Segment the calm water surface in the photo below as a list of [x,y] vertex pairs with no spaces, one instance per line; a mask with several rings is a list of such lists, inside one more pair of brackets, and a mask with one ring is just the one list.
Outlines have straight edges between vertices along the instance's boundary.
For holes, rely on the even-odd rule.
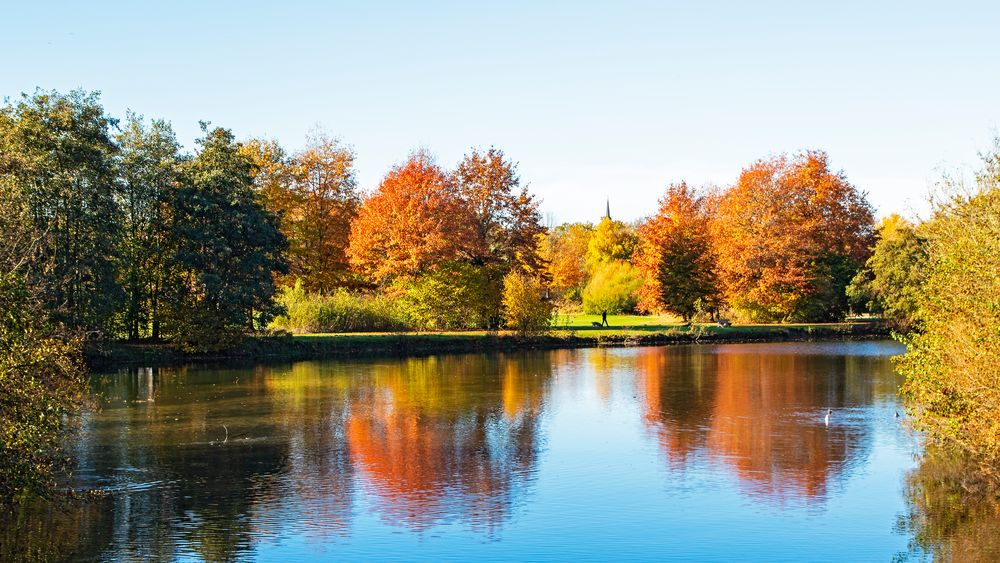
[[401,559],[887,561],[913,551],[905,520],[904,476],[914,467],[920,444],[897,417],[899,379],[888,360],[903,348],[888,342],[723,345],[557,351],[298,363],[240,368],[132,369],[94,377],[103,408],[87,420],[75,448],[78,484],[117,491],[111,497],[76,510],[39,510],[22,518],[17,536],[30,549],[72,559],[251,559],[264,561]]

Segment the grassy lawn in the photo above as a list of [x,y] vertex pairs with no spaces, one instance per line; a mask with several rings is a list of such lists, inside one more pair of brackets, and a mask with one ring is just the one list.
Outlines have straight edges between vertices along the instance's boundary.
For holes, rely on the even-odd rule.
[[[601,321],[600,315],[558,315],[553,326],[553,336],[566,336],[573,334],[583,337],[632,336],[667,332],[680,333],[699,331],[703,334],[744,334],[748,336],[769,333],[782,329],[827,330],[847,329],[853,325],[867,324],[867,321],[838,323],[736,325],[729,327],[720,327],[714,323],[696,323],[690,327],[683,326],[680,318],[668,316],[608,315],[609,327],[594,327],[592,323]],[[311,340],[350,340],[357,344],[376,343],[390,338],[415,337],[427,340],[438,340],[445,341],[481,337],[489,333],[485,331],[455,331],[451,332],[364,333],[331,333],[294,335],[296,339]],[[502,330],[499,334],[512,334]]]

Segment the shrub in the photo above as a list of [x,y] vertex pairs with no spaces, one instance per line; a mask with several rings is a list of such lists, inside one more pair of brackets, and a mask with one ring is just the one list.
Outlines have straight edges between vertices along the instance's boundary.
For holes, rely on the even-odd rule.
[[28,297],[23,285],[11,276],[1,276],[0,281],[0,399],[0,505],[28,493],[44,495],[54,488],[56,472],[62,468],[65,461],[59,453],[60,443],[71,420],[67,417],[82,406],[85,377],[78,344],[58,338],[39,319],[43,316]]
[[368,296],[349,293],[345,290],[339,290],[330,295],[313,294],[305,291],[299,281],[293,287],[284,289],[279,296],[278,303],[285,309],[285,313],[277,317],[271,324],[271,328],[298,333],[343,332],[366,332],[403,331],[409,329],[410,324],[400,304],[385,296]]
[[424,330],[455,330],[481,328],[495,328],[498,324],[497,316],[500,308],[500,289],[485,269],[464,263],[451,263],[425,273],[414,279],[396,282],[395,288],[402,294],[399,302],[416,328]]
[[931,442],[959,451],[979,461],[983,470],[1000,485],[1000,363],[1000,255],[1000,150],[998,146],[998,151],[987,158],[987,169],[979,176],[980,190],[976,195],[958,197],[937,209],[931,220],[920,227],[921,234],[926,235],[927,260],[923,281],[916,290],[917,304],[916,318],[922,331],[909,338],[907,354],[898,362],[900,372],[907,377],[902,390],[911,403],[911,413],[918,428],[927,431]]
[[554,307],[552,303],[545,298],[544,288],[537,280],[523,273],[515,271],[508,274],[504,279],[503,296],[504,318],[507,327],[522,335],[545,333],[551,326]]
[[606,311],[610,314],[617,314],[634,312],[638,301],[637,292],[643,284],[643,279],[641,273],[629,263],[621,261],[609,261],[601,264],[596,268],[590,281],[584,289],[583,294],[583,305],[585,313],[594,314],[599,314]]

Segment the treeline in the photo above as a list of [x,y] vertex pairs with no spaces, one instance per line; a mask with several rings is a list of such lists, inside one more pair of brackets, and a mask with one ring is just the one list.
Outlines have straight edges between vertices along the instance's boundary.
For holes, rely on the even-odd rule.
[[598,312],[669,312],[684,318],[724,316],[756,321],[819,321],[843,319],[851,306],[845,289],[864,263],[874,240],[871,207],[842,173],[832,172],[822,151],[775,157],[751,164],[727,189],[696,190],[683,183],[669,186],[655,215],[635,225],[605,217],[597,224],[567,224],[544,229],[536,200],[521,183],[515,163],[497,148],[474,149],[449,170],[420,150],[392,168],[370,194],[358,188],[352,150],[324,134],[311,137],[303,150],[290,154],[272,139],[237,140],[231,131],[205,124],[194,153],[183,152],[168,122],[129,115],[121,122],[106,115],[96,94],[39,92],[7,104],[0,115],[4,209],[35,241],[20,277],[34,289],[50,319],[59,326],[117,338],[167,340],[193,350],[225,346],[242,333],[274,327],[298,331],[435,329],[545,329],[554,306]]
[[669,185],[655,214],[633,226],[606,217],[595,227],[588,224],[563,225],[549,231],[542,240],[542,254],[547,260],[553,288],[564,300],[580,302],[587,312],[669,312],[688,320],[697,315],[706,319],[722,316],[743,321],[769,322],[842,320],[849,311],[866,312],[866,301],[848,299],[846,288],[867,260],[874,237],[872,209],[863,195],[842,174],[830,171],[825,153],[814,151],[762,160],[745,169],[732,187],[696,190],[684,183]]

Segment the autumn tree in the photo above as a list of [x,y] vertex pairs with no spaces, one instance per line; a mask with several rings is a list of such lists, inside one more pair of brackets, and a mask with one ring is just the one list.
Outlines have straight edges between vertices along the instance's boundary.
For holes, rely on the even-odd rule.
[[34,287],[43,289],[46,311],[56,320],[69,326],[89,329],[106,328],[123,295],[116,278],[115,255],[119,221],[115,197],[115,177],[113,161],[117,148],[109,131],[116,121],[106,116],[96,94],[77,91],[64,95],[54,92],[39,91],[0,109],[0,175],[26,203],[33,232],[39,243],[26,273]]
[[466,260],[473,266],[482,269],[482,274],[487,283],[484,308],[489,311],[490,326],[499,325],[503,282],[508,273],[516,270],[534,274],[543,272],[543,264],[538,252],[537,238],[543,231],[537,200],[520,183],[515,164],[506,158],[501,150],[492,147],[485,151],[474,149],[462,159],[451,176],[455,186],[472,220],[471,227],[473,238],[460,244]]
[[292,189],[292,167],[290,159],[284,148],[275,139],[254,138],[239,144],[239,153],[249,160],[255,188],[265,207],[273,214],[282,219],[297,205],[298,199]]
[[782,156],[756,162],[742,172],[736,184],[721,196],[712,225],[720,276],[728,302],[751,319],[766,321],[819,321],[842,319],[847,310],[846,287],[868,256],[873,234],[872,210],[864,195],[851,185],[843,173],[830,171],[826,154],[820,151],[810,151],[792,157]]
[[977,470],[956,475],[956,482],[969,484],[986,478],[994,492],[1000,487],[1000,366],[1000,227],[1000,139],[996,139],[993,150],[983,155],[984,167],[977,175],[974,191],[946,180],[946,199],[935,204],[933,216],[918,228],[925,254],[921,267],[920,282],[914,293],[919,330],[908,339],[906,354],[897,360],[897,369],[906,378],[900,392],[908,401],[908,412],[917,429],[924,432],[930,444],[941,447],[958,459],[969,461]]
[[320,132],[310,136],[306,149],[289,157],[275,141],[254,139],[245,144],[241,150],[254,164],[255,183],[268,209],[280,218],[281,230],[289,242],[288,252],[289,272],[281,281],[291,287],[298,279],[307,291],[329,294],[338,288],[357,285],[346,255],[351,222],[356,215],[361,199],[356,183],[353,152],[334,138]]
[[637,291],[642,284],[641,272],[632,265],[631,261],[638,242],[634,228],[620,221],[613,220],[608,213],[598,224],[589,238],[586,259],[588,274],[588,281],[582,292],[582,299],[584,310],[589,313],[611,312],[610,313],[634,312],[638,300]]
[[122,318],[127,338],[133,339],[148,335],[157,340],[160,335],[160,307],[169,275],[167,271],[168,231],[166,226],[170,193],[177,181],[178,165],[180,159],[179,146],[169,124],[161,120],[154,120],[147,125],[140,116],[131,114],[116,139],[120,149],[118,157],[118,173],[119,177],[118,202],[121,230],[118,254],[120,282],[127,294]]
[[638,231],[639,242],[632,261],[643,273],[644,284],[639,291],[639,308],[647,312],[666,311],[680,315],[685,321],[691,318],[699,308],[712,309],[717,305],[718,285],[709,230],[709,219],[705,212],[703,198],[683,182],[670,185],[660,202],[657,214],[642,224]]
[[588,267],[593,270],[602,263],[613,261],[630,261],[638,243],[634,228],[620,221],[614,220],[609,216],[605,216],[598,224],[588,242],[588,249],[586,259]]
[[537,277],[533,277],[521,271],[512,271],[504,279],[503,301],[504,311],[504,319],[507,327],[515,331],[520,335],[531,335],[543,333],[549,329],[552,321],[553,307],[551,301],[546,299],[544,287]]
[[352,285],[354,281],[346,253],[350,236],[351,222],[357,214],[361,199],[357,186],[354,169],[354,153],[324,133],[311,137],[307,148],[293,157],[292,166],[294,190],[298,198],[298,205],[287,219],[291,224],[288,235],[290,245],[289,250],[290,274],[301,279],[307,290],[329,293],[337,288]]
[[590,223],[570,223],[554,227],[539,237],[539,249],[541,257],[545,264],[551,287],[555,295],[567,300],[580,301],[582,291],[588,279],[587,261],[586,260],[589,242],[594,230]]
[[395,166],[384,178],[375,192],[362,202],[357,217],[352,224],[347,254],[352,265],[372,280],[382,283],[400,276],[412,276],[446,262],[466,257],[469,241],[475,241],[477,236],[473,230],[474,221],[458,190],[445,172],[424,152],[414,152],[404,164]]
[[466,250],[473,265],[497,266],[503,274],[518,266],[531,271],[539,271],[541,264],[537,251],[536,236],[543,232],[537,200],[520,183],[516,170],[516,164],[506,159],[502,151],[492,147],[484,152],[474,149],[459,163],[452,175],[459,194],[471,211],[474,238]]

